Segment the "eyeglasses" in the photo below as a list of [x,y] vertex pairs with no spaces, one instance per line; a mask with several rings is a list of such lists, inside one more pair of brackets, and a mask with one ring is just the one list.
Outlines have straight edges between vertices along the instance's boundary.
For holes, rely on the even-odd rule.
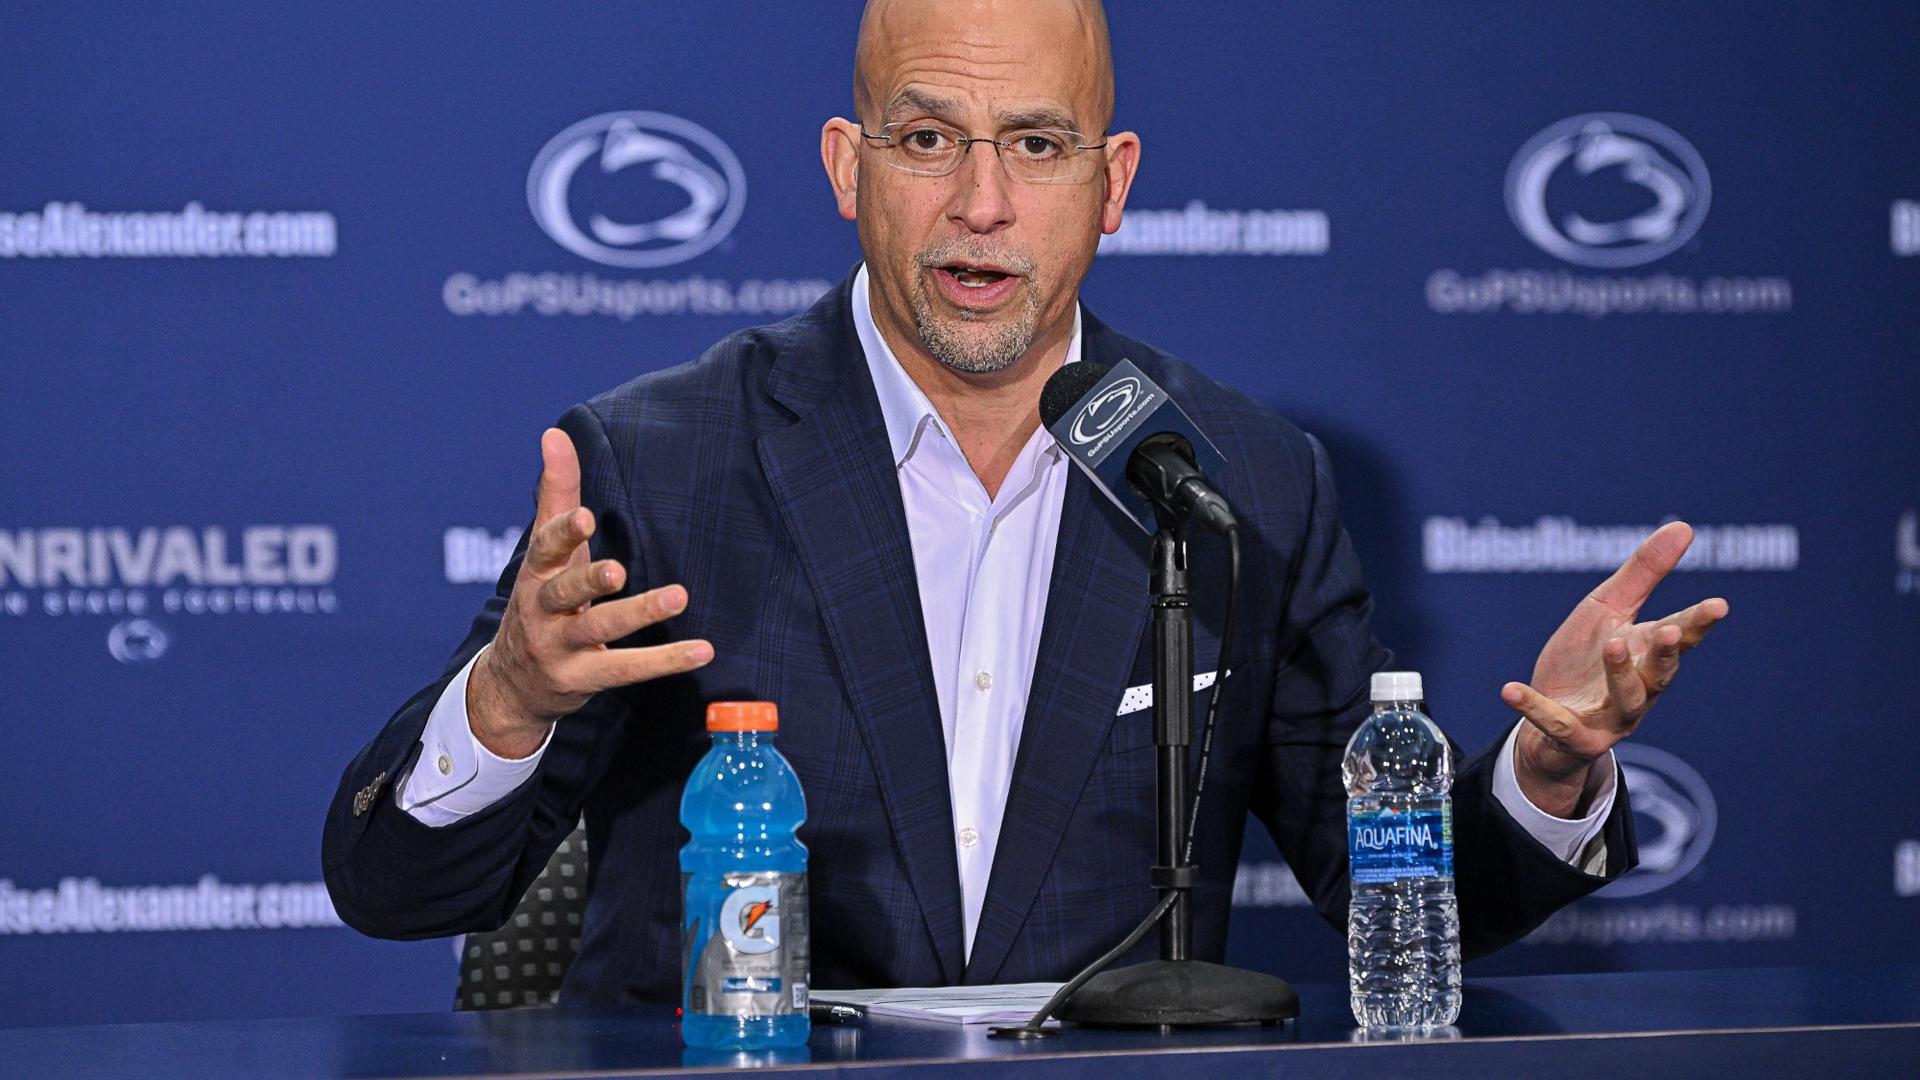
[[862,138],[881,144],[889,164],[900,171],[922,176],[944,177],[956,171],[975,143],[991,144],[1009,178],[1028,183],[1073,183],[1088,180],[1098,167],[1103,155],[1088,152],[1103,149],[1108,143],[1084,144],[1082,133],[1056,129],[1028,129],[1011,132],[1003,139],[968,136],[952,126],[928,118],[886,124],[878,135],[861,129]]

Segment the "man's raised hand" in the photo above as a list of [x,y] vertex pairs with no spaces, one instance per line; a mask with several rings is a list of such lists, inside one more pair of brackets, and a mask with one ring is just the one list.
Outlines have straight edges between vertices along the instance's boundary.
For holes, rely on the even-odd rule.
[[1515,767],[1521,789],[1536,806],[1562,817],[1578,816],[1598,779],[1591,768],[1614,744],[1630,735],[1676,674],[1680,655],[1695,646],[1729,611],[1726,599],[1709,598],[1656,621],[1634,621],[1653,590],[1680,560],[1692,541],[1692,528],[1683,522],[1670,522],[1650,535],[1615,573],[1581,601],[1545,645],[1536,662],[1531,683],[1509,682],[1500,691],[1503,701],[1526,717],[1516,744]]
[[535,519],[526,552],[493,642],[474,665],[467,687],[467,708],[471,729],[482,744],[501,757],[522,758],[539,749],[554,721],[582,707],[596,692],[697,669],[713,659],[712,645],[699,640],[636,648],[609,648],[610,643],[681,612],[688,602],[685,588],[674,584],[598,605],[592,601],[619,591],[626,582],[626,568],[616,560],[591,561],[587,543],[597,526],[593,513],[581,505],[580,467],[568,434],[550,427],[540,440],[543,460]]

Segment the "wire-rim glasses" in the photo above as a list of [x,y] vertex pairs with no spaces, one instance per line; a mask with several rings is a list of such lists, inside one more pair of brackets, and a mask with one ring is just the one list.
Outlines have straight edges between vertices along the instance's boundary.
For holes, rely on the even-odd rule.
[[956,171],[975,143],[991,144],[1009,178],[1031,183],[1070,183],[1088,180],[1103,156],[1092,152],[1107,146],[1104,136],[1100,142],[1086,145],[1083,133],[1061,129],[1021,129],[1007,133],[1004,138],[972,137],[947,124],[929,118],[885,124],[877,135],[861,127],[862,138],[879,144],[890,166],[913,175],[944,177]]

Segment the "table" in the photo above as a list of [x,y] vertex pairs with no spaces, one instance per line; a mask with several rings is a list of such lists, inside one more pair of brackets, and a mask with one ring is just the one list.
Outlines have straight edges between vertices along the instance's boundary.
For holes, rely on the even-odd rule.
[[755,1056],[683,1050],[670,1008],[540,1010],[0,1029],[0,1077],[613,1077],[674,1075],[757,1066],[756,1075],[903,1077],[1135,1078],[1198,1075],[1198,1070],[1295,1077],[1544,1075],[1609,1077],[1904,1076],[1920,1073],[1920,965],[1841,969],[1789,968],[1646,972],[1470,979],[1457,1029],[1413,1041],[1377,1041],[1355,1032],[1340,984],[1301,985],[1302,1018],[1281,1026],[1176,1032],[1074,1030],[1042,1043],[988,1040],[983,1029],[875,1017],[859,1027],[817,1026],[808,1048]]

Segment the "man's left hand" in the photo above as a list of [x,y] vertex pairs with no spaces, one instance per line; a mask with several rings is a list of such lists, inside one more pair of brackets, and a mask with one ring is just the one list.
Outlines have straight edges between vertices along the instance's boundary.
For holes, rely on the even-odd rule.
[[1583,816],[1611,761],[1607,754],[1613,745],[1631,734],[1677,672],[1680,655],[1695,646],[1729,611],[1727,600],[1712,597],[1656,621],[1634,622],[1653,590],[1681,559],[1693,539],[1692,529],[1684,522],[1669,522],[1651,534],[1612,576],[1583,599],[1547,642],[1536,662],[1530,685],[1511,681],[1501,689],[1502,700],[1525,717],[1515,745],[1515,772],[1522,792],[1540,809],[1565,819]]

